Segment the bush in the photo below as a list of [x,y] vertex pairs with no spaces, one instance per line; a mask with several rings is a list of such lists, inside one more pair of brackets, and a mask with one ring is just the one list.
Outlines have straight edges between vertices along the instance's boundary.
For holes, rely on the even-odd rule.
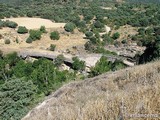
[[50,38],[53,40],[59,40],[60,37],[58,32],[56,31],[52,32],[51,31]]
[[65,58],[64,57],[63,55],[58,55],[54,62],[56,66],[59,66],[63,64],[61,63],[63,63]]
[[52,44],[50,46],[50,50],[53,51],[55,51],[56,45]]
[[40,40],[41,38],[42,32],[38,30],[31,30],[29,31],[30,35],[29,37],[34,41],[36,40]]
[[126,44],[127,42],[127,40],[125,39],[121,41],[122,44]]
[[73,32],[76,27],[74,23],[70,22],[71,23],[67,23],[64,27],[64,29],[68,32]]
[[94,52],[95,48],[95,47],[91,41],[87,42],[86,42],[84,46],[85,48],[85,50],[92,52]]
[[102,56],[98,62],[96,63],[95,67],[93,67],[92,66],[91,71],[89,76],[92,77],[96,76],[109,71],[111,70],[111,64],[107,59],[106,57]]
[[86,37],[89,38],[93,36],[93,32],[89,31],[88,30],[85,34]]
[[78,60],[80,59],[78,57],[74,57],[72,58],[73,62],[73,66],[72,66],[74,70],[80,70],[80,71],[84,70],[86,65],[85,66],[85,61]]
[[121,35],[117,32],[113,34],[112,38],[115,40],[119,38],[120,36]]
[[11,43],[9,39],[6,39],[5,42],[5,44],[10,44]]
[[28,37],[26,41],[26,43],[32,43],[32,41],[33,41],[31,37]]
[[95,27],[98,28],[103,28],[104,26],[104,24],[99,21],[96,21],[94,24]]
[[29,111],[28,107],[35,99],[36,89],[37,89],[35,85],[31,82],[33,81],[27,81],[19,79],[12,79],[10,80],[6,80],[5,83],[0,86],[0,107],[1,105],[0,109],[1,113],[0,118],[2,120],[19,120]]
[[17,31],[18,33],[23,34],[28,33],[28,29],[24,26],[19,26]]
[[7,27],[14,28],[15,28],[19,25],[17,23],[10,21],[6,21],[5,23]]
[[45,26],[41,26],[40,29],[41,32],[43,33],[47,33]]

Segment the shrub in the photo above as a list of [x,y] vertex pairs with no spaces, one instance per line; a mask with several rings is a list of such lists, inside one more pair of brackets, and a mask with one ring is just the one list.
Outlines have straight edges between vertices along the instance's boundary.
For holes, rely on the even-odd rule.
[[35,99],[36,87],[33,83],[32,81],[27,81],[19,79],[13,79],[9,80],[6,80],[5,83],[0,86],[0,107],[1,105],[0,109],[1,113],[0,118],[2,120],[11,120],[11,119],[15,120],[19,120],[29,111],[28,107]]
[[45,26],[41,26],[40,29],[41,32],[43,33],[47,33]]
[[115,40],[119,38],[120,36],[121,35],[117,32],[113,34],[112,38]]
[[109,71],[111,70],[111,64],[107,59],[106,57],[102,56],[98,62],[96,63],[95,67],[92,67],[90,73],[90,75],[88,76],[92,77],[96,76]]
[[60,37],[58,32],[56,31],[52,32],[51,31],[50,38],[53,40],[59,40]]
[[67,32],[73,32],[75,28],[76,27],[74,23],[70,22],[71,23],[67,23],[64,28]]
[[19,25],[17,23],[10,21],[6,21],[5,23],[7,27],[14,28],[15,28]]
[[95,27],[98,28],[103,28],[104,26],[104,24],[99,21],[96,21],[94,24]]
[[74,57],[72,58],[73,62],[73,66],[72,66],[74,70],[80,70],[80,71],[84,70],[86,65],[85,66],[85,61],[78,60],[80,59],[78,57]]
[[32,43],[32,41],[33,41],[31,37],[28,37],[26,41],[26,43]]
[[121,41],[122,44],[126,44],[127,42],[127,40],[125,39]]
[[19,26],[17,31],[18,33],[23,34],[28,33],[28,29],[24,26]]
[[42,32],[38,30],[31,30],[29,31],[30,35],[29,37],[34,41],[36,40],[40,40],[41,38]]
[[9,39],[6,39],[5,42],[5,44],[10,44],[11,43]]
[[56,45],[52,44],[50,46],[50,50],[53,51],[55,51]]
[[64,57],[62,54],[60,55],[58,55],[54,62],[56,66],[59,66],[63,64],[61,63],[63,63],[65,58]]
[[85,34],[86,37],[89,38],[93,36],[93,32],[89,31],[88,30]]

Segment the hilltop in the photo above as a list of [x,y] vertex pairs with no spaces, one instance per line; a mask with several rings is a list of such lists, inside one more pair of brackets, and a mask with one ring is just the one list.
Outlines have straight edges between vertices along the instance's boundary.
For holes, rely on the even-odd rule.
[[104,74],[93,78],[78,82],[73,82],[65,85],[51,95],[43,102],[29,112],[22,120],[47,120],[45,119],[54,120],[72,120],[70,119],[86,120],[93,119],[91,120],[121,119],[127,119],[134,120],[138,115],[142,115],[137,119],[141,120],[145,120],[144,115],[149,115],[145,119],[150,118],[155,119],[160,117],[160,110],[159,112],[160,104],[160,80],[159,82],[160,74],[160,61],[156,61],[145,65],[142,65],[114,72]]

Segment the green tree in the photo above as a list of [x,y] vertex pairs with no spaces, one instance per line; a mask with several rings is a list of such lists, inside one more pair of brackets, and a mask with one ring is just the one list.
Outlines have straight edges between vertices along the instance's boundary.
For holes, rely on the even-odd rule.
[[41,32],[43,33],[47,33],[46,28],[45,26],[41,26],[40,29]]
[[29,37],[26,39],[26,43],[32,43],[33,41],[31,37]]
[[117,32],[113,34],[112,38],[115,40],[119,38],[120,36],[121,35]]
[[7,27],[14,28],[15,28],[19,25],[17,23],[10,21],[6,21],[5,23]]
[[29,110],[29,105],[34,102],[35,97],[36,89],[35,85],[33,85],[32,81],[25,81],[21,79],[13,79],[9,80],[6,80],[5,83],[0,86],[0,119],[3,120],[18,120],[22,118]]
[[8,63],[10,67],[15,65],[20,59],[21,58],[17,56],[19,55],[15,52],[8,54],[4,57],[4,59],[7,65]]
[[111,70],[111,64],[107,59],[106,57],[102,56],[98,62],[96,63],[95,67],[92,67],[90,73],[90,75],[88,76],[92,77],[96,76],[109,71]]
[[59,32],[57,31],[52,32],[50,34],[50,38],[53,40],[59,40],[60,38]]
[[62,55],[58,55],[55,60],[54,62],[57,67],[63,64],[65,59],[63,55],[61,54]]
[[74,23],[70,22],[68,23],[64,26],[64,29],[68,32],[73,32],[76,27]]
[[42,32],[38,30],[31,30],[29,31],[30,35],[29,37],[34,41],[36,40],[40,40],[41,38]]
[[24,26],[19,26],[17,31],[18,33],[23,34],[28,33],[28,29]]
[[50,50],[53,51],[55,51],[56,45],[52,44],[50,46]]
[[103,28],[104,26],[104,24],[99,21],[96,21],[94,24],[95,27],[98,28]]
[[74,70],[80,70],[80,71],[84,70],[86,65],[85,66],[85,61],[79,60],[79,58],[78,57],[74,57],[72,58],[73,62],[73,65],[72,66]]
[[86,37],[89,38],[93,36],[93,32],[89,31],[88,30],[85,34]]

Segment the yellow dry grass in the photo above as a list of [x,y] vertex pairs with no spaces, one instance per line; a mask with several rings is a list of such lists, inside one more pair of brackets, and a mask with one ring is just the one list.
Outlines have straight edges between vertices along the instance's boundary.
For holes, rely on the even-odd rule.
[[7,18],[2,20],[6,21],[7,20],[16,22],[19,26],[24,26],[29,29],[38,29],[42,26],[45,26],[47,28],[63,28],[65,25],[65,23],[53,23],[51,20],[39,18],[32,18],[24,17],[20,17],[18,18]]
[[38,106],[31,111],[27,116],[22,119],[25,120],[159,120],[160,118],[160,60],[155,62],[144,65],[133,67],[111,73],[107,73],[103,75],[93,78],[78,82],[74,82],[64,86],[57,91],[51,96]]

